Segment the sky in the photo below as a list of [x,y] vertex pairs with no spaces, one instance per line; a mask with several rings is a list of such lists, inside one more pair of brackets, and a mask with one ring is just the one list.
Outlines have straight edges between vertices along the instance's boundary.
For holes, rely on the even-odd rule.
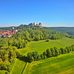
[[55,27],[59,26],[57,27],[74,27],[74,0],[0,0],[0,27],[11,26],[16,26],[20,24],[28,24],[32,22],[38,22],[36,23],[41,22],[45,25],[44,26]]

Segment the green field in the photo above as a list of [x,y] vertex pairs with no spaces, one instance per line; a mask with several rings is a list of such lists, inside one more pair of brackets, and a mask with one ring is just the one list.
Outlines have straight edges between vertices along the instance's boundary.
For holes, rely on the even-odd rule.
[[23,71],[24,68],[25,70],[26,62],[22,61],[18,59],[16,59],[13,67],[11,72],[9,73],[12,74],[21,74]]
[[54,48],[52,47],[57,47],[58,49],[62,47],[62,48],[66,48],[64,47],[72,45],[74,44],[74,39],[66,38],[62,38],[64,39],[53,40],[49,40],[49,42],[45,42],[45,40],[37,41],[33,41],[29,43],[28,43],[27,47],[19,50],[18,51],[24,55],[25,54],[31,51],[36,51],[40,53],[41,53],[47,49]]
[[32,63],[27,65],[26,69],[25,69],[23,74],[74,74],[74,53],[68,53],[70,54],[59,55],[61,56],[51,58],[44,60],[36,62],[32,62]]
[[74,44],[74,39],[64,38],[65,39],[53,40],[49,40],[49,42],[42,41],[34,42],[36,41],[32,42],[31,41],[31,46],[32,50],[39,51],[37,52],[42,52],[47,49],[49,48],[58,47],[56,48],[61,48],[62,47],[63,48],[67,46],[69,46],[73,44]]
[[[12,69],[10,73],[11,74],[74,74],[74,70],[73,72],[74,66],[74,53],[68,53],[70,54],[66,54],[51,58],[50,58],[43,60],[39,61],[35,61],[31,63],[27,63],[22,60],[18,59],[16,59]],[[66,38],[62,39],[56,40],[49,40],[49,42],[45,42],[45,40],[38,41],[34,41],[30,42],[27,44],[26,48],[21,49],[17,50],[17,51],[21,53],[21,55],[25,55],[29,52],[33,51],[37,51],[37,52],[41,53],[47,49],[50,48],[57,47],[59,50],[60,47],[65,48],[63,47],[69,46],[74,44],[74,39]],[[5,74],[4,71],[0,71],[0,74]]]

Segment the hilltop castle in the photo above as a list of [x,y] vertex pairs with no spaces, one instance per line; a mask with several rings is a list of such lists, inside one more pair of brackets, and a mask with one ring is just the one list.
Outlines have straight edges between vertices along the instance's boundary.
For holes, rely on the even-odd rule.
[[42,23],[37,23],[33,22],[35,23],[30,23],[29,26],[38,27],[42,27]]

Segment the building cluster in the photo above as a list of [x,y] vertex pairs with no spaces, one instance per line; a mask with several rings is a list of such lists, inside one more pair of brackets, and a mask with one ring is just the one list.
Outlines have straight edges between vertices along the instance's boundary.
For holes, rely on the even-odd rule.
[[0,33],[0,37],[10,37],[15,34],[16,34],[17,30],[1,30]]

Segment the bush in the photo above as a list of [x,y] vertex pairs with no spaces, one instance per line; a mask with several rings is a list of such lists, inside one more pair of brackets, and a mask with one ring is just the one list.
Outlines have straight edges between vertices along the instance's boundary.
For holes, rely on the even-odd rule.
[[44,42],[49,42],[49,39],[48,39]]

